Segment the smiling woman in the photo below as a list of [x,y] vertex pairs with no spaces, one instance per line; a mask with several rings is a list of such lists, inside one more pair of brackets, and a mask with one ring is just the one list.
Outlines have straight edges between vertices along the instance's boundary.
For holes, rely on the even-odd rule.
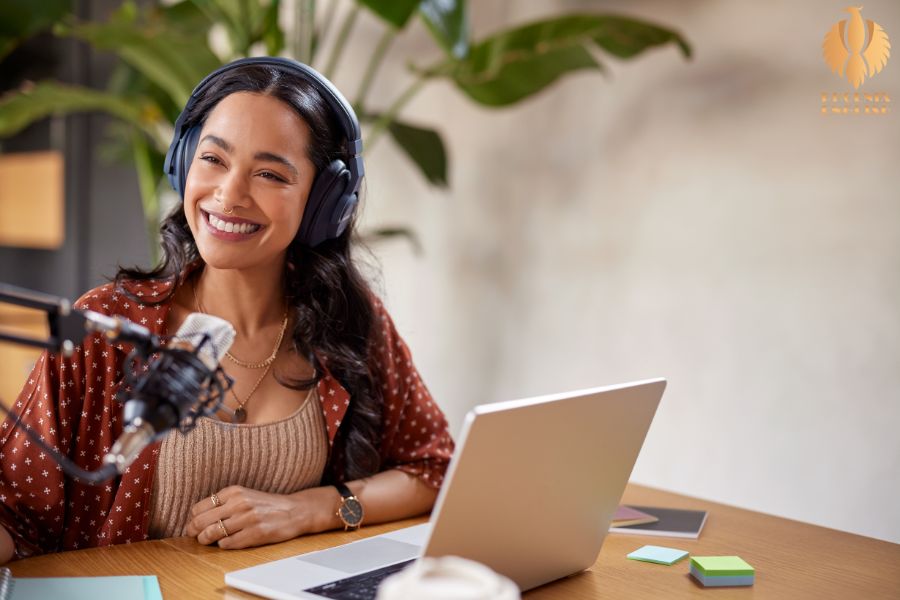
[[[179,119],[165,169],[184,201],[162,224],[164,259],[154,270],[120,269],[114,283],[89,291],[76,306],[139,321],[161,337],[177,330],[190,312],[209,312],[232,322],[238,335],[222,366],[235,383],[218,413],[202,418],[188,434],[173,432],[141,454],[120,481],[96,488],[69,481],[6,422],[0,432],[0,558],[180,535],[225,548],[244,548],[343,526],[347,528],[419,514],[431,509],[453,448],[444,417],[417,374],[409,352],[384,309],[355,266],[351,253],[358,188],[363,174],[358,125],[350,107],[328,81],[304,65],[283,59],[253,58],[226,65],[201,82]],[[69,359],[43,355],[17,402],[25,421],[85,469],[94,469],[122,429],[116,395],[122,384],[126,349],[93,335]]]

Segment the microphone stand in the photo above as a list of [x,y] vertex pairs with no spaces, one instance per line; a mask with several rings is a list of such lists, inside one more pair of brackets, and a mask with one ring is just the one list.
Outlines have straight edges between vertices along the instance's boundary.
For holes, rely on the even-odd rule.
[[49,326],[50,335],[47,339],[31,338],[0,330],[0,340],[61,352],[66,357],[70,357],[77,342],[83,338],[86,332],[101,332],[111,341],[122,341],[131,343],[144,359],[159,349],[159,339],[150,333],[148,329],[117,316],[112,317],[88,310],[75,310],[67,299],[29,290],[0,282],[0,302],[36,309],[44,312]]
[[[86,332],[102,331],[110,341],[125,341],[134,344],[131,360],[145,360],[160,348],[159,340],[145,328],[119,317],[111,317],[91,311],[76,311],[67,299],[29,290],[0,282],[0,302],[43,311],[47,319],[50,333],[46,339],[32,338],[0,330],[0,340],[62,353],[66,357],[71,357],[77,341],[81,341]],[[53,457],[67,475],[92,485],[98,485],[118,475],[120,465],[105,461],[102,467],[95,471],[84,470],[48,444],[30,427],[21,421],[21,415],[15,414],[0,401],[0,410],[14,419],[13,427],[21,426],[32,441]]]

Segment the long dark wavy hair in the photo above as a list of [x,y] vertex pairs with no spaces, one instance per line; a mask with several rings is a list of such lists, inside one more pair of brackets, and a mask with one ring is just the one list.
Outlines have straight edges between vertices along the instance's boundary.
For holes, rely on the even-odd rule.
[[[309,360],[316,370],[310,380],[289,381],[278,378],[279,382],[294,389],[309,389],[323,377],[325,367],[348,391],[352,399],[335,440],[324,481],[355,479],[375,474],[380,468],[379,444],[382,427],[382,377],[370,355],[381,328],[373,326],[374,312],[370,288],[351,257],[351,243],[355,222],[339,237],[322,243],[314,248],[306,247],[295,238],[288,248],[283,277],[283,284],[295,323],[292,332],[293,350]],[[344,159],[341,128],[331,109],[312,84],[287,71],[266,65],[246,65],[224,73],[193,106],[186,118],[186,125],[202,124],[218,102],[234,92],[253,92],[275,97],[294,109],[310,128],[311,138],[307,152],[318,173],[335,158]],[[192,273],[191,265],[202,262],[182,206],[178,205],[164,220],[161,227],[163,258],[154,269],[119,268],[114,281],[119,289],[129,280],[163,279],[173,282],[170,293],[159,302],[167,302]]]

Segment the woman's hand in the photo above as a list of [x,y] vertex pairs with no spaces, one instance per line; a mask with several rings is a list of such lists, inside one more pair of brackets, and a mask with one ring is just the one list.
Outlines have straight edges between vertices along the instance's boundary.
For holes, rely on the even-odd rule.
[[339,501],[339,495],[333,487],[312,488],[288,495],[267,493],[239,486],[229,486],[195,504],[191,510],[192,518],[187,527],[187,534],[197,538],[198,542],[205,545],[216,543],[223,549],[239,549],[284,541],[304,534],[321,531],[335,527],[337,517],[333,514]]

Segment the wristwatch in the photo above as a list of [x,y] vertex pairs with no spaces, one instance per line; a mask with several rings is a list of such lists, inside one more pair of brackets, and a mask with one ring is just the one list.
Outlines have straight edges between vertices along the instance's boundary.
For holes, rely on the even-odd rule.
[[363,509],[359,500],[344,483],[339,483],[334,485],[341,495],[341,504],[337,510],[336,514],[344,524],[346,530],[355,530],[359,528],[362,522],[363,516]]

